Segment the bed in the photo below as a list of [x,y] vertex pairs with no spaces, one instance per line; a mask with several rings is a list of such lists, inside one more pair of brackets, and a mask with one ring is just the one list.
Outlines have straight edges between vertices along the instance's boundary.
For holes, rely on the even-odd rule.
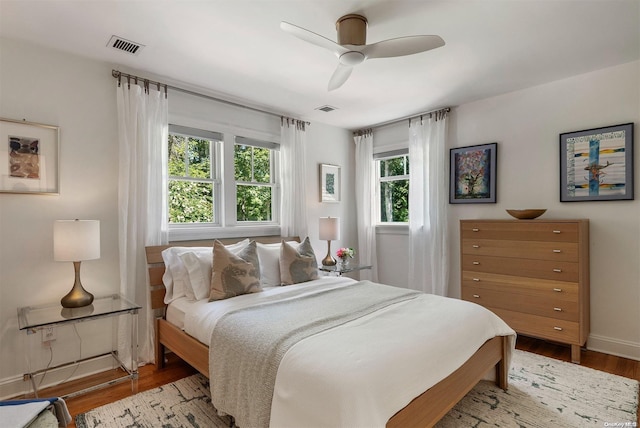
[[[212,402],[220,409],[214,395],[224,354],[235,352],[233,334],[211,333],[235,328],[227,324],[236,314],[248,316],[243,322],[265,316],[279,307],[279,314],[295,313],[287,305],[293,300],[307,301],[308,308],[330,307],[327,302],[365,300],[371,295],[392,293],[395,300],[378,307],[371,303],[371,310],[303,337],[286,349],[277,361],[268,409],[271,426],[353,425],[398,427],[417,426],[433,426],[479,381],[491,377],[501,388],[506,389],[510,354],[514,345],[515,333],[498,318],[478,305],[458,300],[401,291],[397,288],[337,277],[323,278],[287,287],[267,287],[262,291],[213,302],[184,297],[169,299],[162,279],[166,272],[162,252],[170,247],[211,247],[212,241],[190,241],[146,248],[153,308],[165,313],[156,322],[156,363],[160,369],[165,361],[164,354],[167,348],[212,380]],[[223,412],[233,415],[239,426],[252,426],[254,419],[235,414],[239,409],[226,410],[224,403]],[[267,245],[278,245],[282,237],[253,238]],[[433,329],[411,328],[415,322],[436,324]],[[227,363],[231,377],[243,374],[243,370]],[[490,326],[478,323],[473,317],[483,318]],[[221,240],[230,247],[239,240]],[[247,393],[234,391],[239,398]],[[238,341],[251,342],[250,336]],[[298,238],[283,238],[290,243]],[[450,340],[454,334],[461,339]],[[449,327],[441,325],[444,319]],[[235,331],[253,331],[246,328]]]

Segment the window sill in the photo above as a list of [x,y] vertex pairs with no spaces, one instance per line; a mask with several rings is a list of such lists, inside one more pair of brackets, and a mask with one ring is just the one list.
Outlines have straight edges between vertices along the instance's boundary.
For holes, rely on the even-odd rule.
[[256,225],[246,226],[242,225],[240,226],[227,227],[213,226],[192,226],[194,227],[184,226],[170,228],[169,233],[169,241],[179,241],[202,240],[224,238],[267,236],[280,235],[280,225]]
[[378,224],[375,226],[376,230],[376,234],[383,235],[381,234],[394,235],[409,235],[409,228],[408,223],[391,223],[389,224]]

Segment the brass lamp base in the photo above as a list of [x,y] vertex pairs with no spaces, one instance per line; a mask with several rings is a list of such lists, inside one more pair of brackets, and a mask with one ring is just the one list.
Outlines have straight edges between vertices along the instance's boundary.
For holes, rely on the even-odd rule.
[[322,265],[325,266],[334,266],[336,265],[336,261],[331,255],[330,240],[327,241],[328,245],[328,249],[326,257],[322,260]]
[[70,292],[61,299],[61,305],[65,308],[77,308],[91,305],[94,299],[93,295],[85,290],[82,285],[80,279],[80,262],[73,262],[75,273],[75,281],[73,287]]

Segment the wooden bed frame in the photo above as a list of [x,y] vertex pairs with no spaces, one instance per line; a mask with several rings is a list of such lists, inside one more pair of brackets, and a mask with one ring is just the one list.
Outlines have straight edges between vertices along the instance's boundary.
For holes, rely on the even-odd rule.
[[[397,412],[387,423],[386,427],[430,427],[434,425],[470,391],[491,369],[495,367],[496,384],[505,391],[508,386],[508,369],[506,365],[509,346],[508,337],[500,336],[489,340],[468,360],[452,374],[417,397],[404,408]],[[165,349],[170,350],[205,376],[209,377],[208,355],[208,347],[161,317],[156,319],[155,340],[155,356],[157,369],[163,368],[165,361]],[[164,249],[174,246],[212,246],[213,241],[189,241],[187,242],[173,242],[169,245],[154,246],[146,247],[146,251],[151,291],[151,305],[153,309],[165,308],[164,299],[165,291],[162,279],[165,269],[161,253]],[[249,238],[262,243],[276,243],[284,239],[278,235]],[[234,243],[245,238],[219,239],[224,244]],[[295,238],[285,238],[285,240],[300,240]]]

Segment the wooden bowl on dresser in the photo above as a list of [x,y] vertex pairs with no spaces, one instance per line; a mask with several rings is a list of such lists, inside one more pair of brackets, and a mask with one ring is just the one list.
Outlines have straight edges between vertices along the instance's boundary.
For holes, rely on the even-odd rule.
[[546,209],[518,209],[520,210],[512,209],[507,209],[506,212],[516,219],[534,219],[540,216],[546,212]]

